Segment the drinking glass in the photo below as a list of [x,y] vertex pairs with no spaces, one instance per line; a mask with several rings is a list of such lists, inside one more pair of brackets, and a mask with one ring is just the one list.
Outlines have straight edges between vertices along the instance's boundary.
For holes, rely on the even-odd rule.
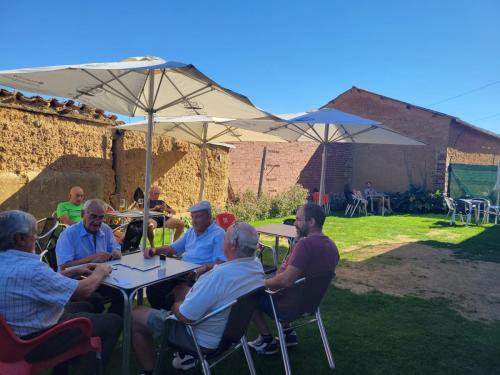
[[120,212],[124,212],[126,209],[126,199],[122,198],[121,200],[120,198],[119,206],[119,210]]

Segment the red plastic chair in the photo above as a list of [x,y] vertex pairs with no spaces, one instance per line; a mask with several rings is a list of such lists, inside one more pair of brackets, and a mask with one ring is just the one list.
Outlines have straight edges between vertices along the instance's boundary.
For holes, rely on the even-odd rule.
[[315,192],[312,194],[313,200],[314,203],[319,205],[319,198],[320,194],[319,192]]
[[225,230],[226,232],[229,227],[235,223],[236,219],[234,215],[232,213],[228,212],[223,212],[225,213],[221,213],[216,216],[216,221],[217,225],[218,225]]
[[[100,337],[91,337],[92,327],[91,322],[88,318],[80,317],[65,321],[56,325],[35,338],[27,340],[19,339],[8,325],[4,318],[0,315],[0,375],[26,375],[35,374],[43,370],[55,367],[57,365],[77,356],[90,352],[95,352],[100,361],[101,345]],[[78,343],[64,352],[49,358],[35,362],[30,363],[25,360],[26,355],[38,346],[42,344],[49,338],[63,331],[76,328],[80,330],[81,337]]]

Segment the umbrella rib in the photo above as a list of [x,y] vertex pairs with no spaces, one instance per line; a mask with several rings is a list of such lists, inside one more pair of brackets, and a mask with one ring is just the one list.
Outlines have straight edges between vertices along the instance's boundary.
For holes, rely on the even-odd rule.
[[233,131],[237,129],[236,128],[232,128],[226,125],[221,124],[221,125],[226,127],[227,128],[223,130],[213,136],[209,139],[207,139],[207,142],[209,142],[218,138],[226,134],[230,133],[236,138],[241,141],[240,136],[239,136]]
[[[126,96],[122,93],[109,85],[109,81],[110,82],[114,80],[106,81],[108,82],[102,80],[85,69],[82,69],[83,73],[84,72],[101,83],[101,84],[94,87],[93,89],[98,88],[100,88],[112,95],[116,96],[126,101],[135,106],[138,106],[145,110],[146,110]],[[83,95],[88,94],[92,89],[73,97],[78,100]],[[108,87],[110,89],[105,89],[104,86]],[[121,77],[122,77],[128,73],[124,73]]]
[[197,109],[193,108],[193,107],[187,98],[187,96],[183,94],[181,90],[178,87],[172,80],[170,77],[166,76],[167,79],[171,84],[177,92],[182,97],[180,98],[184,103],[185,101],[198,116],[200,114]]
[[373,131],[371,130],[375,130],[379,127],[371,125],[369,128],[363,129],[358,132],[351,134],[350,134],[344,129],[346,135],[344,136],[340,136],[336,139],[332,141],[336,142],[347,138],[350,138],[354,144],[355,142],[354,136],[355,137],[366,132]]
[[334,137],[339,133],[339,128],[336,128],[335,132],[331,135],[327,141],[328,142],[333,142]]
[[184,123],[178,123],[179,130],[183,131],[184,132],[193,137],[201,142],[203,142],[203,138],[202,138],[195,132],[191,129]]
[[144,107],[145,105],[140,100],[140,98],[136,97],[132,91],[121,81],[120,77],[116,76],[111,70],[108,70],[108,71],[115,79],[136,101],[136,103],[141,103]]
[[[314,130],[314,124],[312,123],[307,123],[307,124],[312,131],[316,134],[317,138],[314,138],[312,135],[311,137],[315,139],[320,141],[320,143],[326,142],[328,140],[323,140],[323,139],[320,134],[319,135],[315,128]],[[308,134],[310,133],[305,133]]]
[[155,104],[159,94],[160,90],[161,84],[165,75],[166,75],[165,73],[166,69],[162,69],[162,74],[161,74],[159,82],[157,88],[154,100],[153,101],[153,109]]
[[[207,89],[205,88],[210,88],[210,86],[206,86],[196,90],[189,94],[166,104],[158,108],[157,111],[160,111],[164,109],[172,106],[184,101],[189,100],[188,97],[200,93],[200,91]],[[196,114],[200,114],[196,111],[195,109]],[[204,94],[205,94],[205,92],[204,92],[199,95]]]

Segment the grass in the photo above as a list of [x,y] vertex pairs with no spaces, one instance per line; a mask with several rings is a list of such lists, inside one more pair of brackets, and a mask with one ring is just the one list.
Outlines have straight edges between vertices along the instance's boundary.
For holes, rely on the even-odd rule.
[[[447,301],[443,299],[424,300],[414,297],[395,297],[377,293],[358,295],[346,290],[331,287],[322,303],[322,313],[335,357],[338,374],[500,374],[500,322],[486,323],[467,320],[450,308]],[[367,259],[364,251],[367,247],[388,244],[417,242],[441,248],[451,249],[457,257],[465,259],[500,262],[500,226],[448,226],[444,215],[396,215],[385,217],[374,216],[351,218],[335,215],[327,218],[324,230],[338,245],[342,259],[362,261]],[[295,374],[325,374],[330,373],[317,330],[312,325],[298,329],[300,345],[290,350],[292,369]],[[247,373],[244,357],[238,352],[213,369],[215,374]],[[262,357],[254,355],[257,372],[261,374],[284,373],[279,356]],[[108,369],[108,374],[120,374],[121,347],[117,346],[112,364]],[[280,222],[284,219],[274,219],[252,223],[256,226]],[[137,365],[132,357],[132,374],[138,373]],[[253,338],[256,334],[251,327],[249,337]],[[198,368],[188,374],[201,373]],[[274,240],[269,238],[265,241],[273,244]],[[287,245],[284,240],[281,244],[284,249]]]

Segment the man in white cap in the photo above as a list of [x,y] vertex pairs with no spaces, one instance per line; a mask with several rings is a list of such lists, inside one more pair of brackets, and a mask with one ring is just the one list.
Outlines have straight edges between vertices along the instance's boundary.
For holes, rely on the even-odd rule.
[[[192,226],[181,238],[170,245],[154,248],[146,248],[143,255],[147,258],[157,255],[174,256],[172,255],[181,256],[184,261],[202,265],[195,273],[188,278],[188,286],[193,283],[198,276],[208,271],[216,264],[226,261],[223,250],[224,230],[214,223],[212,219],[211,206],[208,201],[200,201],[187,210],[191,213]],[[147,288],[147,296],[151,306],[158,309],[169,309],[172,301],[167,301],[167,295],[179,282],[175,280],[153,285]],[[184,294],[178,290],[177,296]],[[189,288],[185,288],[186,293]]]

